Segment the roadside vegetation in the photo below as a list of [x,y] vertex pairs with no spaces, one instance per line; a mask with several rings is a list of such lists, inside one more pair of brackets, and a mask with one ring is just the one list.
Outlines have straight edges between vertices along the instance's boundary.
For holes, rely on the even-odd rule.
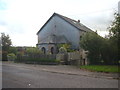
[[9,36],[10,35],[5,35],[5,33],[1,33],[1,40],[2,44],[0,44],[0,47],[2,47],[2,61],[6,61],[7,59],[7,54],[9,54],[9,50],[12,44],[11,40]]
[[83,69],[91,71],[101,72],[112,73],[120,73],[120,69],[119,71],[120,67],[116,66],[108,65],[87,65],[85,66],[80,66],[81,69]]
[[32,47],[30,48],[26,48],[26,49],[23,54],[23,52],[21,53],[20,51],[17,55],[17,59],[14,61],[17,62],[29,63],[33,63],[44,64],[59,64],[60,61],[55,59],[54,57],[50,57],[49,55],[42,54],[44,53],[41,51],[36,47]]
[[120,58],[120,55],[117,53],[120,52],[120,48],[117,46],[120,46],[120,15],[116,13],[114,15],[115,17],[114,22],[113,20],[111,27],[110,25],[108,29],[109,31],[109,35],[108,35],[105,37],[104,38],[98,35],[97,32],[91,32],[85,33],[82,37],[80,41],[80,44],[83,49],[88,51],[89,52],[88,54],[88,58],[90,62],[91,65],[118,65],[120,61],[119,62]]

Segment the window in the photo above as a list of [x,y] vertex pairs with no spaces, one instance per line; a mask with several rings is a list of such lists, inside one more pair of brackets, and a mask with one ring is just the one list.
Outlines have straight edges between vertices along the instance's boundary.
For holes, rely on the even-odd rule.
[[46,54],[46,50],[43,46],[42,49],[41,49],[44,54]]
[[54,48],[52,46],[51,50],[51,54],[54,54]]

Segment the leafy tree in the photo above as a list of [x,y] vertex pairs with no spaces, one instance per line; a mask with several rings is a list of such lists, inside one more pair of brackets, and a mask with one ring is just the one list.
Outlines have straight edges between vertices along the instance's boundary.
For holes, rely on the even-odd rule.
[[111,45],[111,48],[113,53],[112,57],[113,55],[114,63],[116,63],[117,65],[118,61],[119,59],[120,61],[120,55],[117,53],[120,52],[120,15],[117,13],[115,13],[114,16],[115,17],[113,23],[112,21],[112,25],[109,27],[109,41]]
[[114,51],[113,46],[111,46],[110,40],[108,38],[104,38],[103,43],[102,41],[101,52],[101,60],[104,61],[104,64],[114,64],[114,61],[115,57],[114,57],[116,53]]
[[109,28],[109,32],[110,30],[109,34],[110,32],[109,36],[110,38],[114,38],[112,37],[116,38],[117,41],[119,36],[120,38],[119,32],[120,34],[120,15],[116,13],[114,15],[114,21],[113,21],[111,26]]
[[120,59],[120,55],[117,53],[120,52],[120,17],[117,13],[113,14],[115,15],[115,19],[112,23],[112,24],[109,28],[109,33],[108,38],[104,38],[100,37],[97,33],[93,32],[87,33],[84,35],[83,36],[81,40],[80,44],[82,48],[89,51],[88,57],[90,60],[91,64],[97,64],[101,63],[102,60],[104,64],[118,64],[118,63]]
[[2,43],[2,60],[7,60],[7,56],[9,49],[12,44],[11,40],[9,36],[10,35],[5,35],[5,33],[1,33]]
[[9,50],[8,53],[14,53],[16,56],[17,52],[18,52],[16,47],[11,46],[10,48],[9,46]]
[[101,61],[101,48],[103,40],[104,39],[97,34],[98,33],[93,32],[89,32],[85,34],[82,36],[82,38],[80,42],[81,47],[84,49],[89,51],[88,57],[90,61],[91,64],[99,64]]

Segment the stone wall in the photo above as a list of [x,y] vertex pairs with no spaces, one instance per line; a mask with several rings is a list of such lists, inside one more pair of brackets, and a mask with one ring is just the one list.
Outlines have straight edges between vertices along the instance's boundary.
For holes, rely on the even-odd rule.
[[88,65],[89,63],[89,62],[87,58],[87,53],[86,52],[88,51],[80,50],[82,51],[71,52],[67,53],[57,54],[56,57],[57,60],[61,60],[61,63],[64,64],[77,65]]

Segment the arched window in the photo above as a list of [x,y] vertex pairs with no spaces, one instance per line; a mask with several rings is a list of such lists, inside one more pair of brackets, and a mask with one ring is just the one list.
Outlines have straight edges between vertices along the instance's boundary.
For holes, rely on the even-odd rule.
[[54,54],[54,49],[55,48],[51,47],[51,54]]
[[46,50],[43,46],[42,49],[41,49],[44,54],[46,54]]

